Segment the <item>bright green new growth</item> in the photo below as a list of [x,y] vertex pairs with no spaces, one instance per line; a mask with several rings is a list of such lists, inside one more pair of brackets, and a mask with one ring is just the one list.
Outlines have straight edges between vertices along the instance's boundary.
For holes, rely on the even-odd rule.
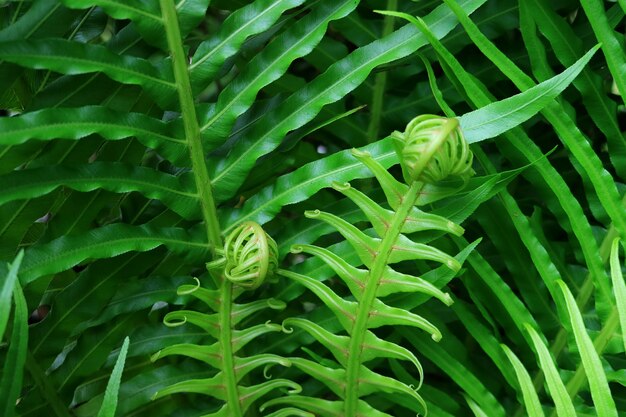
[[[288,404],[325,415],[339,414],[346,417],[361,415],[390,416],[373,408],[362,397],[378,391],[411,396],[425,411],[426,404],[414,388],[369,369],[365,364],[379,358],[392,358],[410,361],[416,366],[421,386],[423,370],[413,353],[397,344],[379,338],[372,330],[384,326],[404,325],[418,328],[430,333],[433,341],[439,341],[443,336],[437,327],[419,315],[387,304],[381,297],[398,293],[420,293],[437,298],[449,306],[452,302],[451,297],[426,280],[398,272],[390,266],[401,261],[426,260],[440,262],[456,273],[462,266],[455,258],[432,246],[412,241],[407,235],[418,230],[433,228],[457,235],[462,234],[462,228],[444,218],[438,218],[438,226],[430,227],[420,224],[423,213],[414,206],[426,184],[435,184],[450,177],[459,177],[466,182],[473,173],[471,166],[472,156],[455,119],[447,119],[435,116],[419,116],[409,124],[405,134],[394,134],[400,163],[408,184],[399,182],[367,153],[353,150],[353,155],[372,171],[384,192],[391,210],[384,208],[348,184],[334,184],[333,188],[352,200],[363,212],[379,237],[372,237],[335,215],[317,210],[305,212],[306,217],[321,220],[333,226],[355,250],[365,269],[356,268],[327,249],[312,245],[295,245],[291,252],[315,255],[324,261],[348,287],[355,301],[343,299],[329,287],[311,277],[285,270],[279,270],[279,274],[308,288],[334,313],[347,335],[338,337],[307,319],[288,319],[282,324],[288,328],[297,327],[307,332],[332,353],[334,361],[320,363],[301,358],[290,358],[292,365],[324,382],[338,397],[339,401],[323,401],[303,396],[284,397],[269,401],[263,408],[280,404]],[[431,222],[433,215],[425,215]]]
[[97,417],[114,417],[116,411],[118,399],[118,393],[121,381],[122,374],[130,342],[130,338],[126,337],[120,350],[120,352],[113,370],[109,379],[100,411],[98,413]]
[[472,166],[473,155],[469,148],[469,144],[465,141],[457,120],[431,115],[423,115],[415,118],[408,124],[403,134],[396,132],[392,134],[401,163],[405,173],[405,182],[419,181],[430,184],[435,184],[451,177],[456,177],[466,182],[474,173]]
[[276,243],[262,228],[258,223],[248,221],[243,223],[229,234],[225,241],[224,252],[225,259],[224,274],[227,280],[236,285],[248,289],[256,289],[269,277],[271,278],[278,266],[278,249]]

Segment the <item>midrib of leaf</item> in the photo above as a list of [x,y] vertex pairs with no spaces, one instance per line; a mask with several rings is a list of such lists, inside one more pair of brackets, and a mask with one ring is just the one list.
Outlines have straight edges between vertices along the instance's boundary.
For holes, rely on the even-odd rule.
[[[212,192],[212,186],[206,165],[201,140],[201,133],[196,113],[185,53],[182,42],[174,0],[159,0],[169,49],[171,54],[175,81],[180,103],[180,107],[196,185],[201,201],[202,212],[209,244],[214,257],[217,249],[223,247],[220,228],[215,201]],[[221,276],[216,281],[220,291],[220,307],[219,315],[221,355],[222,359],[221,367],[224,377],[224,382],[227,402],[233,417],[243,417],[243,413],[237,385],[232,339],[233,337],[231,319],[233,297],[232,284]]]
[[[117,127],[118,125],[100,122],[75,122],[66,121],[53,124],[47,124],[44,126],[35,126],[28,128],[14,130],[10,133],[14,133],[24,135],[24,140],[20,140],[19,144],[27,141],[25,133],[30,132],[34,133],[28,133],[28,136],[35,136],[41,129],[47,130],[51,127],[57,127],[61,126],[65,127],[72,126],[77,128],[82,127],[99,126],[108,127],[106,126]],[[185,141],[178,140],[178,139],[162,135],[142,128],[134,127],[133,129],[138,133],[143,133],[147,135],[151,135],[165,141],[175,143],[185,143]]]
[[376,297],[376,292],[391,253],[403,226],[424,184],[414,181],[405,195],[376,251],[376,255],[368,276],[362,298],[359,302],[349,344],[348,361],[346,369],[346,387],[344,412],[346,417],[352,417],[357,415],[359,395],[359,372],[362,365],[361,356],[365,335],[368,329],[367,325],[372,309],[372,305]]
[[[263,16],[261,13],[254,18],[250,20],[244,25],[240,26],[237,30],[231,33],[228,37],[224,38],[221,42],[214,46],[212,50],[200,59],[190,65],[189,70],[192,71],[199,65],[211,58],[212,54],[219,51],[219,50],[239,33],[245,31],[249,27],[253,25],[257,20],[262,18]],[[275,3],[263,12],[266,12],[279,5],[279,2],[275,2]]]
[[129,5],[119,1],[103,1],[101,0],[97,3],[103,4],[107,4],[114,7],[126,9],[154,20],[160,22],[162,21],[161,17],[148,12],[142,9],[134,7],[129,6]]
[[44,18],[40,20],[38,24],[34,25],[27,35],[26,39],[27,38],[29,38],[33,34],[46,22],[48,18],[54,14],[59,7],[61,7],[61,3],[60,2],[55,6],[54,6]]
[[[64,61],[72,63],[83,63],[109,69],[113,73],[133,75],[139,79],[145,80],[171,88],[175,88],[175,84],[158,77],[130,69],[128,67],[112,64],[105,61],[96,61],[86,58],[80,58],[69,56],[55,55],[51,60]],[[15,56],[25,58],[29,58],[33,63],[44,62],[51,59],[50,55],[31,53],[29,54],[25,53],[15,55],[7,54],[4,56],[9,57]]]

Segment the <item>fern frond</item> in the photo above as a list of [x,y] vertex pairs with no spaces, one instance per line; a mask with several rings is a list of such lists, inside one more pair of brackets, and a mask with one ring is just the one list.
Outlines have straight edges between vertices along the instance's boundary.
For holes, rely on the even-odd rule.
[[[445,218],[421,212],[415,205],[426,184],[433,184],[449,176],[471,176],[471,153],[460,151],[467,146],[455,120],[423,116],[415,119],[404,134],[397,134],[398,153],[404,173],[409,185],[398,182],[368,153],[353,151],[354,155],[370,169],[382,187],[392,210],[385,209],[362,193],[351,188],[349,184],[333,184],[333,187],[360,207],[380,238],[368,236],[356,227],[334,215],[317,210],[304,213],[307,217],[322,220],[332,226],[347,240],[367,269],[355,268],[327,249],[311,245],[297,245],[291,248],[294,253],[304,252],[316,256],[329,266],[347,286],[355,301],[341,297],[327,285],[312,277],[285,270],[278,271],[281,275],[304,286],[314,293],[334,315],[345,332],[345,336],[336,335],[305,319],[286,319],[283,325],[289,327],[294,326],[305,330],[332,353],[338,367],[330,368],[316,362],[299,358],[290,358],[291,363],[303,372],[324,383],[341,401],[334,404],[339,408],[342,416],[358,416],[362,407],[360,398],[377,392],[400,393],[410,396],[425,409],[425,402],[411,387],[370,370],[364,363],[380,358],[391,358],[407,360],[413,363],[419,371],[421,385],[422,369],[414,354],[397,344],[380,339],[370,330],[389,325],[402,325],[424,329],[437,342],[442,336],[441,332],[426,319],[409,311],[386,304],[380,297],[402,292],[420,293],[435,297],[449,305],[453,300],[429,282],[395,271],[390,265],[401,261],[422,259],[439,262],[456,272],[461,267],[457,260],[444,252],[429,245],[414,242],[403,234],[428,229],[441,230],[460,235],[464,229]],[[315,407],[297,400],[291,404],[288,397],[268,404],[289,404],[315,412]],[[425,223],[421,222],[424,213]]]

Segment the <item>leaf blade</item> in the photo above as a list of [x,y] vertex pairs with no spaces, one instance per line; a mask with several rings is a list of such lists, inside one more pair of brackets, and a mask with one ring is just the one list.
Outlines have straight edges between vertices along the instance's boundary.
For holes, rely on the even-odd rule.
[[114,417],[117,406],[118,394],[124,365],[128,351],[130,341],[128,335],[124,340],[123,344],[107,385],[102,405],[98,413],[97,417]]
[[599,417],[617,417],[617,409],[609,387],[606,375],[601,362],[600,356],[596,351],[593,343],[585,327],[582,315],[571,292],[567,286],[563,281],[557,281],[559,286],[566,301],[567,308],[569,313],[572,327],[578,349],[589,383],[592,399]]

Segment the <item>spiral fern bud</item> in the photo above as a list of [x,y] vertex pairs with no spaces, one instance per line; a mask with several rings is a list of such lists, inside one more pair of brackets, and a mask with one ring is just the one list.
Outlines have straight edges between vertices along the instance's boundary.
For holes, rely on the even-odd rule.
[[263,229],[257,222],[248,221],[243,223],[231,232],[226,239],[224,247],[224,256],[226,260],[224,272],[226,278],[233,283],[246,289],[256,289],[269,277],[273,275],[278,266],[278,249],[275,242]]
[[422,115],[415,118],[408,124],[404,133],[396,132],[392,133],[405,177],[407,181],[418,181],[430,184],[434,184],[447,178],[454,177],[467,181],[474,173],[472,167],[473,155],[462,133],[457,119],[440,117],[435,115]]

